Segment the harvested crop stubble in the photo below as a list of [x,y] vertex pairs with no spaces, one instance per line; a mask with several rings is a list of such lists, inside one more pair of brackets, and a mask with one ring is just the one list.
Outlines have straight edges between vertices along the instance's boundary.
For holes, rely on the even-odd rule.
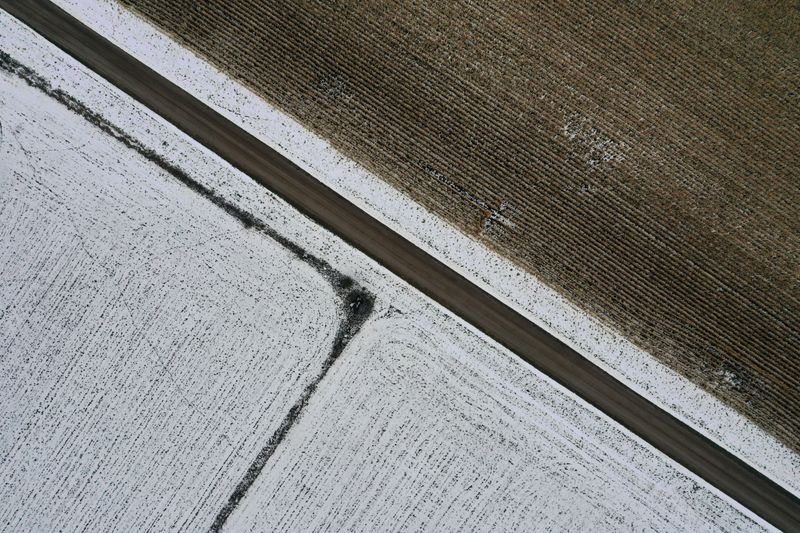
[[336,147],[536,275],[585,309],[596,314],[685,375],[723,398],[794,448],[800,450],[800,156],[800,108],[797,89],[800,78],[800,10],[790,4],[758,5],[596,2],[586,6],[485,2],[342,2],[190,1],[122,0],[126,4],[331,141]]

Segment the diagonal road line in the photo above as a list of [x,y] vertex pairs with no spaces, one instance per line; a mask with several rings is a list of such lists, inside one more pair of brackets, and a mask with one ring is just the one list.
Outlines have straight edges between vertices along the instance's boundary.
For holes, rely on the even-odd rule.
[[170,82],[47,0],[0,0],[1,7],[98,74],[240,170],[340,237],[552,378],[596,407],[665,454],[777,527],[786,530],[800,530],[800,500],[747,464],[641,396],[506,305],[442,263],[392,231],[254,137],[179,87]]

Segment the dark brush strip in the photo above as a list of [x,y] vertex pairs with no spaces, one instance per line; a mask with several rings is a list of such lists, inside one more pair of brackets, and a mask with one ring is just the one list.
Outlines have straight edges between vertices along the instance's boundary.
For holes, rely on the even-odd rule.
[[345,306],[348,310],[348,314],[338,330],[335,342],[331,353],[324,363],[321,371],[315,380],[308,384],[303,393],[287,414],[267,443],[260,451],[244,476],[231,495],[227,503],[220,511],[216,517],[209,531],[214,532],[219,532],[259,475],[267,462],[272,456],[279,445],[302,414],[304,409],[317,388],[352,337],[356,335],[364,322],[372,311],[374,301],[371,295],[363,292],[354,291],[348,296]]
[[800,530],[800,501],[791,493],[725,449],[641,396],[508,306],[376,220],[232,122],[116,46],[47,0],[0,0],[0,6],[102,77],[155,112],[239,170],[283,198],[303,213],[383,265],[392,272],[544,373],[668,456],[777,527],[788,530]]

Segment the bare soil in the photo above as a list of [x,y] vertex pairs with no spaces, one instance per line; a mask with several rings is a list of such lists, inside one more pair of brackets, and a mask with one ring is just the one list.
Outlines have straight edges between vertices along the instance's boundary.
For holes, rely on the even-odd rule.
[[800,449],[800,105],[800,10],[792,3],[653,2],[530,5],[522,2],[291,1],[219,0],[121,1],[331,141],[335,146],[439,214],[525,268],[763,426],[796,450]]

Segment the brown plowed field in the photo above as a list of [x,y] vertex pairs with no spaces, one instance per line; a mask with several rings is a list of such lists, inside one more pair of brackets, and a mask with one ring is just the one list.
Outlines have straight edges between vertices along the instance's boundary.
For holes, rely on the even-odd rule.
[[466,232],[486,242],[701,385],[721,396],[795,449],[800,449],[800,32],[800,9],[788,2],[742,7],[741,3],[626,2],[532,5],[524,2],[258,1],[122,0],[132,8],[331,141],[334,145]]

